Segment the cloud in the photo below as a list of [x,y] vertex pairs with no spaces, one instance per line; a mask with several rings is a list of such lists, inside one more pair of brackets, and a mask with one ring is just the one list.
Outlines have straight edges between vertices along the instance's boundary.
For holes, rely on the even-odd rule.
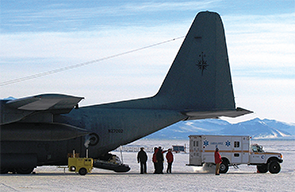
[[293,51],[295,48],[295,37],[295,26],[293,21],[295,14],[270,15],[259,16],[259,15],[240,16],[236,15],[225,16],[224,22],[226,30],[228,47],[229,53],[229,57],[232,69],[238,76],[242,76],[266,78],[284,78],[291,79],[295,78],[295,67],[293,63]]
[[141,11],[148,12],[167,11],[180,11],[195,10],[196,8],[201,9],[205,9],[209,7],[212,7],[214,3],[220,2],[220,0],[205,0],[203,1],[194,1],[174,2],[145,2],[141,4],[127,4],[123,6],[126,10],[126,11],[130,12],[137,11],[135,12]]
[[237,106],[248,109],[254,111],[254,114],[245,116],[235,119],[230,119],[231,122],[238,122],[242,120],[250,119],[256,117],[262,118],[267,118],[279,120],[289,122],[294,122],[293,117],[295,112],[293,104],[294,97],[295,93],[295,89],[291,89],[295,86],[295,79],[287,79],[279,78],[281,79],[271,78],[261,78],[258,76],[254,77],[233,77],[235,100]]
[[[61,32],[48,32],[30,33],[26,32],[14,34],[1,34],[1,41],[6,48],[2,50],[0,54],[1,60],[1,82],[9,80],[52,70],[110,56],[167,40],[175,37],[179,34],[184,34],[189,26],[182,26],[182,24],[171,33],[167,29],[172,27],[165,25],[156,28],[140,27],[135,28],[117,27],[112,29],[108,28],[103,31]],[[88,99],[83,101],[85,105],[89,104],[148,96],[156,93],[170,66],[182,41],[182,39],[148,49],[95,63],[75,69],[15,84],[2,87],[1,96],[3,98],[9,95],[20,97],[46,92],[61,93],[66,93],[72,95],[84,96]]]
[[154,1],[148,2],[136,2],[112,3],[111,5],[107,3],[88,3],[86,2],[82,5],[71,6],[70,4],[46,4],[41,7],[35,6],[27,7],[20,9],[3,9],[1,16],[3,16],[2,30],[5,31],[15,30],[20,31],[70,31],[77,30],[81,31],[106,26],[115,25],[123,25],[127,22],[147,25],[150,22],[155,22],[155,20],[147,21],[155,15],[162,15],[165,11],[167,16],[161,17],[156,17],[160,20],[166,20],[170,18],[177,18],[177,15],[170,13],[189,11],[197,12],[197,10],[207,9],[214,6],[220,0],[205,0],[203,1],[165,2],[158,2]]

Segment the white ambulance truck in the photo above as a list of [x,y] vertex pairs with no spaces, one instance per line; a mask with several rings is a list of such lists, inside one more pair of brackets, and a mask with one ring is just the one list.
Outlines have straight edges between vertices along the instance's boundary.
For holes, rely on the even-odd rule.
[[209,164],[214,164],[214,152],[217,147],[222,158],[222,162],[220,166],[220,173],[227,173],[229,166],[233,166],[241,164],[256,165],[257,169],[260,173],[265,173],[268,171],[271,173],[279,173],[281,168],[279,163],[283,163],[282,154],[278,153],[268,152],[264,152],[262,146],[255,144],[251,145],[251,136],[228,136],[206,135],[190,135],[189,154],[189,166],[202,166],[204,163]]

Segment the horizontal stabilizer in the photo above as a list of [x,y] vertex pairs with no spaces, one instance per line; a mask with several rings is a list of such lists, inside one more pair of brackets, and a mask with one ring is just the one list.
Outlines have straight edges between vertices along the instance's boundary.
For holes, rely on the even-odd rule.
[[185,115],[186,115],[190,118],[187,119],[190,120],[205,119],[210,118],[217,118],[222,116],[227,117],[232,117],[232,118],[248,114],[252,113],[254,112],[241,108],[238,107],[236,110],[221,111],[217,111],[199,112],[186,112]]

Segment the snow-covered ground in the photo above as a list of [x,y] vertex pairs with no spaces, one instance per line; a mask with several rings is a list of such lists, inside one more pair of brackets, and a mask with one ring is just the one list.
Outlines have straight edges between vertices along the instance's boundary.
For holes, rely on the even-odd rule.
[[[126,173],[117,173],[110,171],[98,169],[94,169],[92,173],[82,176],[67,171],[64,173],[62,169],[50,166],[37,167],[35,170],[36,174],[27,175],[7,174],[0,176],[0,191],[95,191],[294,191],[295,187],[295,141],[253,141],[263,145],[266,151],[282,152],[284,161],[281,165],[283,170],[278,174],[269,174],[271,173],[262,174],[256,173],[256,166],[241,165],[238,169],[230,168],[227,174],[215,176],[212,170],[208,169],[204,170],[199,167],[189,167],[184,165],[188,163],[188,154],[182,153],[174,154],[175,160],[173,164],[172,174],[163,174],[159,175],[153,174],[153,166],[151,160],[152,153],[148,153],[149,158],[148,165],[148,174],[139,174],[139,165],[136,160],[137,152],[123,152],[123,161],[131,167],[130,171]],[[176,144],[179,145],[188,144],[188,141],[176,141],[139,140],[129,146],[142,146],[147,147],[161,146],[166,149]],[[114,153],[121,157],[120,151]]]

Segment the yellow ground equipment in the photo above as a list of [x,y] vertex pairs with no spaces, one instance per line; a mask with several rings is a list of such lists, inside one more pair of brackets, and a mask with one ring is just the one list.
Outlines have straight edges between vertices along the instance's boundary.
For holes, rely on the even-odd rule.
[[93,159],[91,158],[81,158],[69,157],[68,160],[68,165],[69,171],[75,172],[80,174],[81,175],[85,175],[90,172],[93,168]]

